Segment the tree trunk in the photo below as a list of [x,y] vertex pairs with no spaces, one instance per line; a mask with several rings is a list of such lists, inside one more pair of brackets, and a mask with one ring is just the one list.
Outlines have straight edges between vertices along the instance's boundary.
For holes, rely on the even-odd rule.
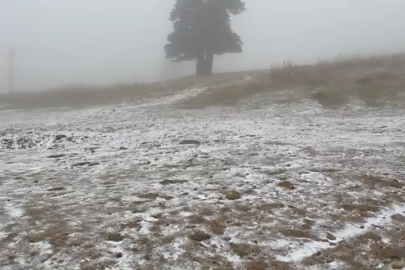
[[196,70],[196,74],[197,76],[201,76],[205,74],[205,70],[206,64],[205,55],[206,54],[202,53],[197,56]]
[[206,56],[205,67],[205,74],[208,75],[212,75],[213,67],[214,53],[210,52],[208,52]]
[[207,53],[202,53],[198,55],[197,59],[196,68],[196,72],[197,76],[212,75],[213,68],[213,64],[214,54],[209,52]]

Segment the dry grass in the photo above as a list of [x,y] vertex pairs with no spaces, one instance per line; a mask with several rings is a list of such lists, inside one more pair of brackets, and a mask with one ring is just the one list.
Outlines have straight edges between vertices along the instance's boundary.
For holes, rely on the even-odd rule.
[[127,84],[119,84],[107,86],[85,86],[87,85],[66,87],[59,89],[54,89],[40,92],[4,94],[0,92],[0,105],[4,105],[3,109],[29,109],[40,108],[63,107],[70,107],[77,108],[101,105],[118,104],[124,102],[131,102],[144,99],[156,99],[172,95],[190,88],[201,87],[208,85],[214,85],[228,83],[244,77],[239,73],[227,73],[204,77],[190,76],[163,82],[143,84],[139,83]]
[[210,106],[229,106],[237,104],[242,101],[251,98],[257,94],[286,90],[294,92],[285,102],[291,102],[306,99],[313,99],[325,107],[332,108],[344,106],[354,97],[358,98],[370,106],[380,106],[393,101],[405,102],[405,97],[400,95],[405,92],[405,54],[396,54],[394,55],[362,58],[356,57],[350,58],[338,57],[334,62],[320,62],[314,65],[298,66],[289,61],[285,63],[280,67],[273,67],[270,71],[257,74],[250,80],[228,85],[212,87],[197,97],[192,98],[181,103],[179,107],[190,109],[198,109]]
[[58,90],[41,92],[27,93],[2,94],[0,104],[8,105],[7,108],[29,109],[36,108],[58,107],[71,106],[77,107],[88,106],[103,104],[112,104],[121,102],[125,99],[138,98],[146,98],[151,97],[152,90],[156,91],[159,87],[137,84],[131,85],[119,85],[104,87],[95,87],[87,86],[69,87]]
[[[101,87],[81,86],[64,88],[57,91],[51,91],[31,93],[1,94],[0,99],[0,105],[8,105],[2,108],[20,108],[25,109],[55,107],[79,107],[121,103],[145,99],[154,99],[172,95],[190,88],[209,87],[202,94],[179,103],[179,107],[189,109],[198,109],[210,106],[230,106],[235,105],[244,100],[251,98],[257,94],[276,91],[293,90],[293,95],[289,96],[285,102],[292,102],[307,98],[312,99],[329,108],[340,107],[348,103],[351,97],[356,96],[370,106],[381,106],[387,102],[398,101],[405,102],[405,53],[386,56],[360,57],[356,56],[348,57],[339,56],[332,62],[321,61],[317,64],[300,66],[288,61],[279,66],[273,66],[269,71],[255,71],[221,74],[205,77],[199,77],[191,76],[159,83],[141,84],[123,84]],[[252,80],[244,80],[250,76]]]

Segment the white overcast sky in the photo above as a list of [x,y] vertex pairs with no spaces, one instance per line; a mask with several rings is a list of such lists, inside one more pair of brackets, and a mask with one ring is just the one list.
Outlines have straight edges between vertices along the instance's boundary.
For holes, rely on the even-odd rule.
[[[193,64],[170,64],[165,61],[163,49],[167,35],[171,30],[171,23],[167,20],[175,0],[0,0],[0,91],[5,91],[6,79],[6,52],[12,45],[16,49],[16,77],[17,87],[21,90],[33,90],[53,88],[71,84],[106,84],[118,82],[149,81],[164,79],[168,77],[194,73]],[[332,58],[340,53],[345,54],[358,53],[362,54],[383,53],[405,51],[405,0],[246,0],[247,11],[234,19],[234,30],[241,35],[245,44],[243,54],[228,55],[215,58],[215,72],[262,68],[289,58],[298,63],[316,61],[320,58]]]

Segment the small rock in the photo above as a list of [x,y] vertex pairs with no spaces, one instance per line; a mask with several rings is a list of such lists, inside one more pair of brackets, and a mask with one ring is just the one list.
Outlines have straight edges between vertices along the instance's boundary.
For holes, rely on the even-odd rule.
[[162,181],[159,183],[162,185],[179,184],[182,184],[188,182],[187,180],[170,180],[166,179]]
[[405,262],[403,261],[394,261],[391,266],[392,266],[393,269],[404,269],[405,267]]
[[294,190],[295,188],[295,187],[291,182],[286,180],[287,181],[283,181],[278,184],[279,187],[291,190]]
[[197,145],[201,144],[199,141],[195,140],[182,140],[180,143],[180,145]]
[[63,187],[54,187],[56,188],[51,188],[46,191],[48,191],[52,192],[65,190],[65,188]]
[[165,195],[160,195],[159,197],[164,199],[167,200],[171,200],[175,198],[173,196]]
[[56,155],[51,155],[47,157],[49,158],[60,158],[65,156],[65,154],[54,154]]
[[63,134],[60,134],[55,136],[55,140],[59,141],[67,137],[67,136]]
[[189,235],[189,237],[191,240],[199,242],[211,239],[211,236],[208,234],[204,232],[200,231],[197,231]]
[[101,147],[89,147],[84,149],[87,151],[89,151],[93,153],[96,152],[94,151],[98,149]]
[[90,167],[91,166],[95,166],[101,164],[97,162],[78,162],[80,163],[76,163],[71,166],[76,167],[81,167],[86,166],[86,165]]
[[107,233],[106,239],[109,241],[118,242],[122,241],[124,237],[121,234],[117,233],[109,233],[108,235]]
[[160,194],[154,193],[146,193],[142,194],[139,194],[138,197],[144,199],[156,200],[159,195]]
[[128,228],[133,229],[139,227],[139,223],[136,221],[129,221],[129,222],[121,224],[121,229]]
[[336,240],[336,238],[333,234],[329,233],[327,233],[326,237],[327,239],[332,241]]
[[240,192],[239,192],[235,190],[231,190],[233,191],[229,191],[226,195],[226,198],[229,200],[236,200],[241,198],[241,196]]

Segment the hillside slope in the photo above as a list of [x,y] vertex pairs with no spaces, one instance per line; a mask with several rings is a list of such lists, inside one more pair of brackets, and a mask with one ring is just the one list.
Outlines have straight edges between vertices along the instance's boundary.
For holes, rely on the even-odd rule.
[[[27,110],[25,97],[10,97],[0,115],[0,268],[8,270],[21,269],[246,269],[252,270],[271,269],[399,269],[404,266],[405,212],[405,125],[401,66],[378,70],[368,67],[358,73],[341,71],[343,75],[330,76],[320,84],[308,79],[309,73],[316,77],[319,71],[313,67],[284,67],[272,72],[218,75],[214,78],[184,79],[182,87],[173,87],[163,95],[149,95],[158,91],[144,92],[146,96],[136,98],[124,90],[119,96],[106,91],[100,98],[105,101],[76,103],[78,99],[51,104],[41,101]],[[174,82],[149,87],[169,88]],[[118,98],[111,100],[104,99],[108,93]],[[379,86],[385,95],[374,92]],[[374,90],[361,96],[365,88]],[[350,91],[342,85],[354,87]]]

